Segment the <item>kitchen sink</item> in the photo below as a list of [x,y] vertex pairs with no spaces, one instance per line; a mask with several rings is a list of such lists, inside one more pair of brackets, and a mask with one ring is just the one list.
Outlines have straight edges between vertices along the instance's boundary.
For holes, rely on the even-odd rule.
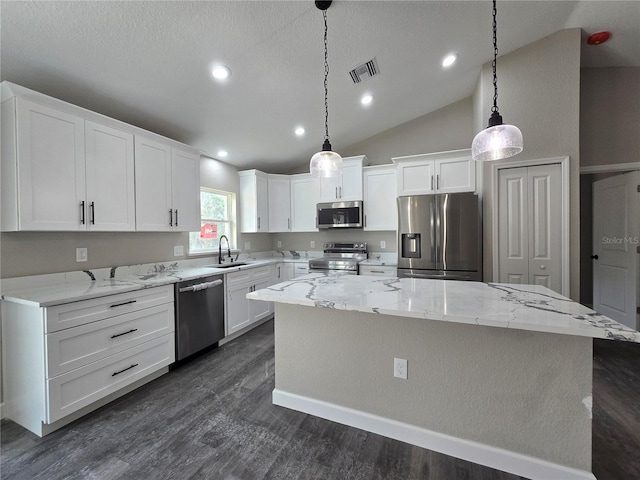
[[236,262],[238,263],[220,264],[207,265],[207,267],[212,268],[226,268],[237,267],[247,265],[246,263],[240,262]]

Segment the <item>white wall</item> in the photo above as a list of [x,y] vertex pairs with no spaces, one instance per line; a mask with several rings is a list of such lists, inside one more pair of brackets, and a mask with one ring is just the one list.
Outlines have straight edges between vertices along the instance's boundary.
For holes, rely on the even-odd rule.
[[[524,142],[524,151],[511,159],[526,160],[565,156],[570,156],[570,297],[578,302],[580,284],[579,185],[580,147],[579,143],[580,81],[580,29],[569,29],[558,32],[506,55],[498,58],[498,105],[504,122],[518,126],[522,131]],[[493,281],[492,219],[493,199],[490,194],[490,161],[484,164],[484,277],[486,281]],[[474,106],[481,108],[482,113],[474,112],[474,124],[478,130],[485,128],[492,103],[493,90],[491,64],[484,64],[474,95]],[[508,164],[510,159],[498,162]]]

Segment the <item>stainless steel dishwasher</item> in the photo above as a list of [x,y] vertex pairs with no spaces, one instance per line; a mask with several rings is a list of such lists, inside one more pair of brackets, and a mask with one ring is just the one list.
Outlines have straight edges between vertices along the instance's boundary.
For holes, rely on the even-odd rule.
[[216,345],[218,341],[224,337],[224,290],[223,275],[214,275],[176,283],[175,292],[176,330],[176,361],[179,361],[208,347]]

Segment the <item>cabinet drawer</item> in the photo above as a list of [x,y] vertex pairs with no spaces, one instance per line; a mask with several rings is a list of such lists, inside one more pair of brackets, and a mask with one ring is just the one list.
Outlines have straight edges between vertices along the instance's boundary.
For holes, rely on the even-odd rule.
[[253,281],[259,281],[259,280],[272,277],[274,272],[274,265],[265,265],[267,266],[257,267],[250,270],[252,277]]
[[164,286],[144,289],[87,300],[49,307],[45,309],[45,334],[93,322],[114,316],[128,313],[165,303],[173,302],[173,284]]
[[225,274],[225,286],[230,286],[242,284],[249,283],[251,279],[250,268],[245,270],[241,270],[236,272]]
[[52,423],[146,376],[161,368],[173,363],[175,359],[174,336],[170,334],[150,341],[80,368],[47,380],[48,405],[45,423]]
[[50,378],[83,366],[145,342],[174,332],[174,302],[115,317],[56,332],[46,335],[47,363],[47,377]]
[[361,264],[359,274],[362,275],[386,276],[397,277],[397,271],[396,267],[388,266],[362,266]]

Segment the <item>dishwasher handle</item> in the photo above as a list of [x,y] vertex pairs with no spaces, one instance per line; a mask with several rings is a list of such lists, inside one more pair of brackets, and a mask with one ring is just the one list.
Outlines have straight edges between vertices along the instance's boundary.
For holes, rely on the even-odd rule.
[[205,282],[198,284],[185,287],[179,289],[179,293],[189,292],[193,292],[215,287],[223,285],[223,281],[218,279],[210,282]]

